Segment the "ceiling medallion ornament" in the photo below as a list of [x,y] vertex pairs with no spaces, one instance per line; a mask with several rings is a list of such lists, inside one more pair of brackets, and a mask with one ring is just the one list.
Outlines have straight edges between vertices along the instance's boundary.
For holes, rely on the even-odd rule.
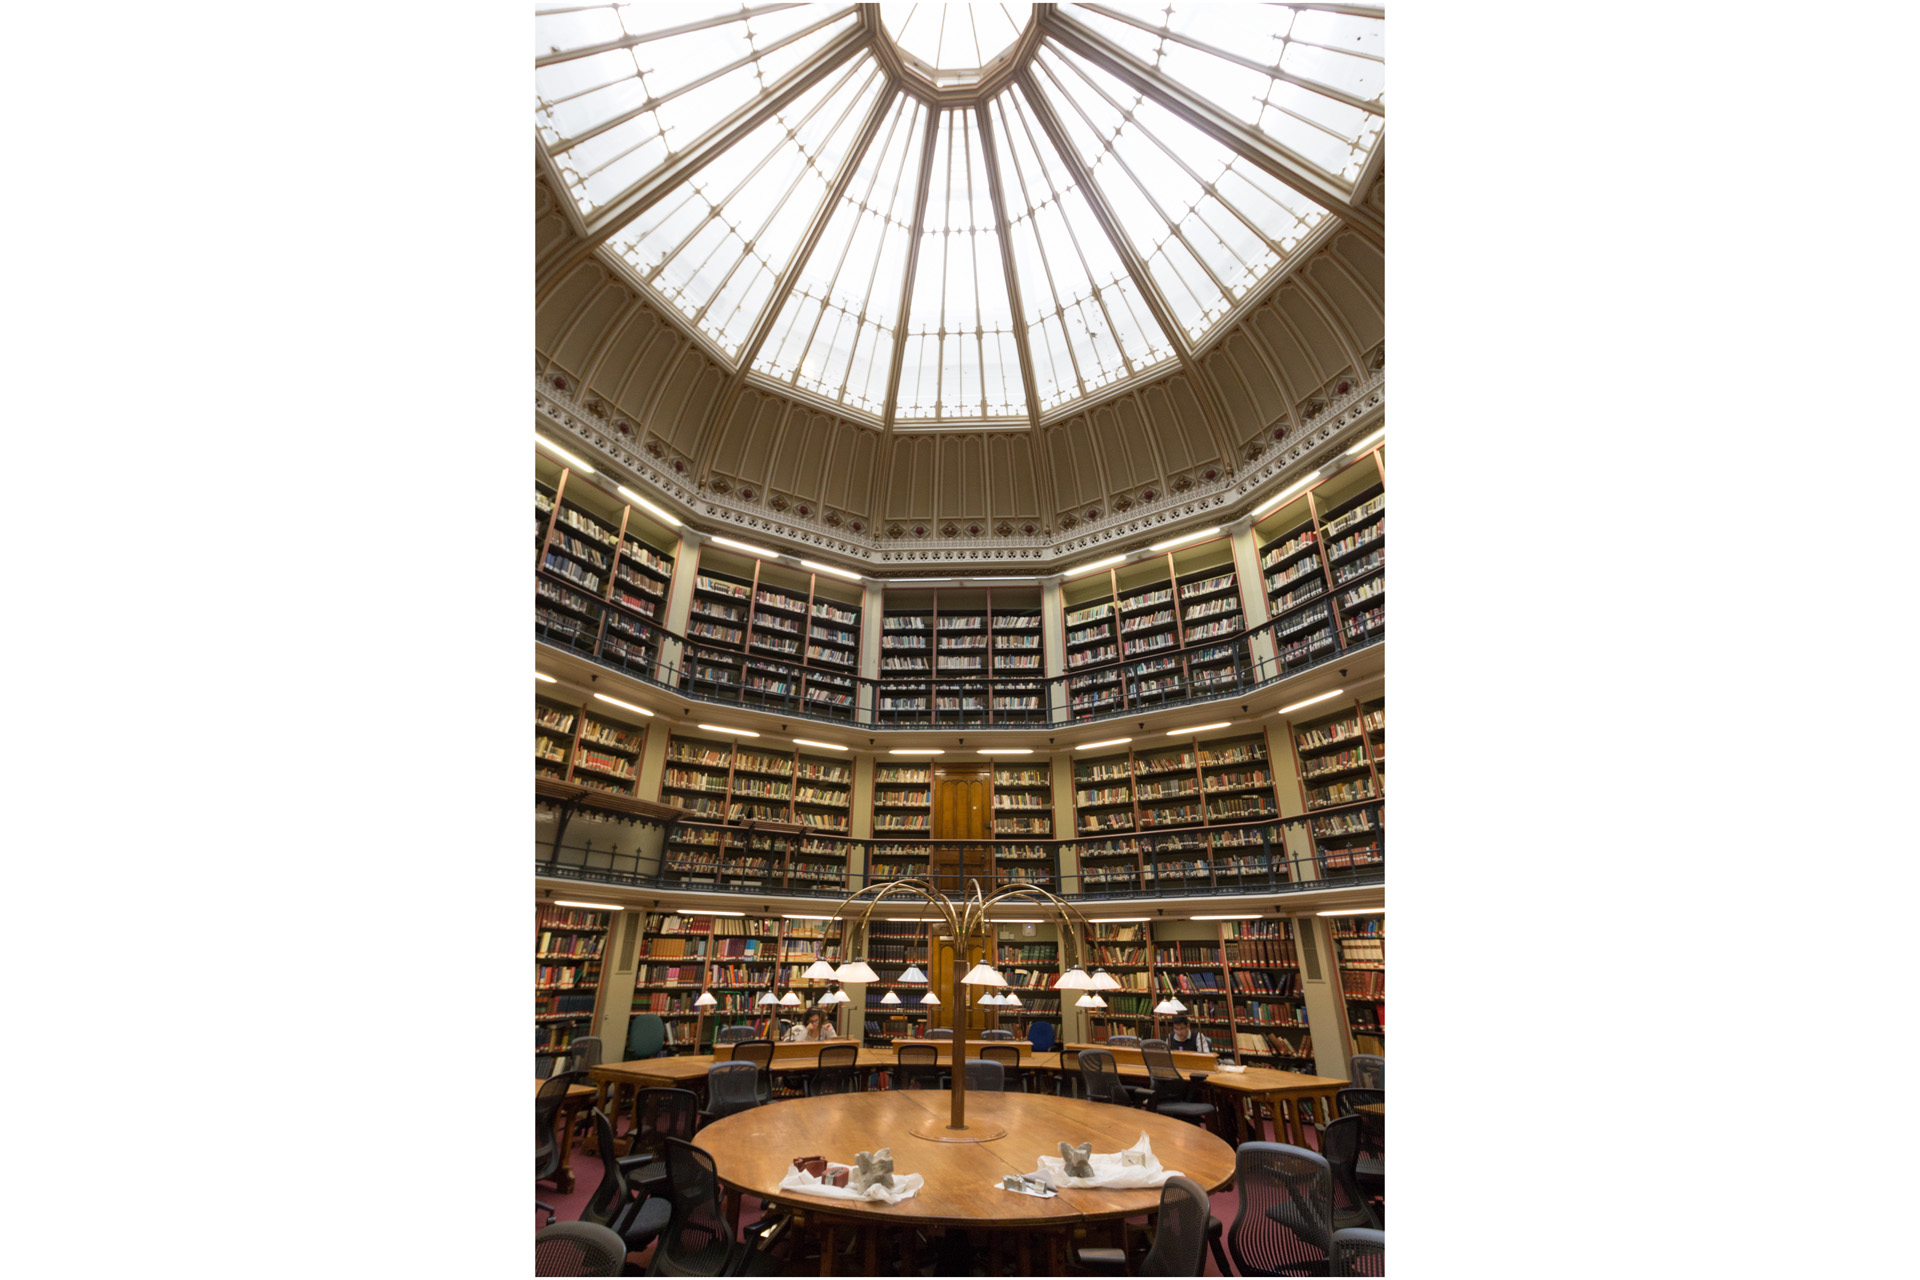
[[903,537],[905,533],[904,527],[897,523],[888,525],[886,531],[888,538],[898,539]]
[[845,518],[839,511],[829,510],[824,517],[825,523],[831,527],[838,528],[844,523]]
[[940,527],[940,531],[943,536],[949,538],[957,537],[959,533],[959,526],[950,521]]
[[1124,494],[1114,499],[1113,506],[1115,511],[1124,513],[1132,508],[1134,504],[1133,500]]
[[1009,521],[1002,521],[994,527],[996,535],[1003,537],[1011,536],[1014,530],[1014,526]]
[[[769,499],[769,505],[776,511],[785,512],[792,506],[791,502],[785,495],[777,494]],[[742,495],[750,497],[752,495]]]

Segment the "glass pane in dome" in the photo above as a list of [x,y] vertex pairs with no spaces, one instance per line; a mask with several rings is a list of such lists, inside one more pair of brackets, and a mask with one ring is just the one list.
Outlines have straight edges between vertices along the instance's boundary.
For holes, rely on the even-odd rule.
[[733,358],[771,299],[771,292],[843,167],[863,123],[885,86],[885,78],[872,58],[863,54],[818,83],[664,197],[610,239],[609,244],[655,290]]
[[879,335],[897,323],[928,109],[914,98],[896,95],[874,140],[860,160],[818,243],[796,276],[794,289],[752,364],[753,370],[878,416],[884,399],[886,367],[880,367],[878,391],[873,388],[875,357],[892,346]]
[[1136,317],[1118,287],[1126,269],[1093,215],[1071,174],[1034,117],[1023,92],[1017,86],[1002,93],[990,106],[1000,177],[1029,347],[1034,359],[1038,405],[1042,413],[1170,357],[1168,342],[1150,314]]
[[[1265,133],[1307,165],[1350,186],[1378,140],[1384,119],[1384,16],[1292,9],[1284,5],[1197,3],[1061,4],[1060,11],[1112,41],[1177,83]],[[1370,111],[1342,97],[1375,107]]]
[[[896,420],[931,419],[947,420],[1018,416],[1025,413],[1024,393],[1016,376],[1008,378],[1003,355],[1013,324],[988,184],[985,160],[974,115],[969,109],[943,112],[937,122],[927,205],[908,316]],[[990,371],[987,352],[995,353]]]
[[664,163],[857,23],[851,5],[746,6],[737,4],[554,6],[536,12],[536,57],[551,57],[577,51],[583,54],[536,67],[536,126],[580,212],[586,214],[619,198]]
[[966,73],[980,71],[1007,51],[1031,19],[1032,3],[882,3],[879,7],[883,26],[901,51],[916,61],[941,84],[963,84],[974,78]]

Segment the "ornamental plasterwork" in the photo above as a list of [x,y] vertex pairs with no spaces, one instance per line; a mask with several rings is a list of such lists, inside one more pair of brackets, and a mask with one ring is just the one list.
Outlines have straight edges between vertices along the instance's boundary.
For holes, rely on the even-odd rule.
[[927,534],[898,543],[854,535],[827,522],[825,511],[804,519],[796,510],[774,512],[735,497],[697,489],[665,462],[628,447],[629,442],[616,436],[613,420],[586,412],[569,394],[536,377],[536,416],[562,436],[572,436],[602,452],[704,519],[739,531],[779,537],[870,564],[945,566],[953,561],[1028,562],[1044,572],[1042,564],[1162,530],[1190,517],[1225,511],[1340,437],[1359,434],[1354,430],[1383,414],[1385,369],[1376,369],[1309,419],[1288,445],[1209,483],[1193,476],[1193,487],[1140,502],[1130,510],[1079,523],[1067,537],[1022,534],[945,537],[926,520]]

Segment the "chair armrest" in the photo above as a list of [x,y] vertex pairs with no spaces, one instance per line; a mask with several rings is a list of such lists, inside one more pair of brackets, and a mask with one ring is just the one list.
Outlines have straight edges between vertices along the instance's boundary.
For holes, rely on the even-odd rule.
[[1126,1267],[1126,1256],[1124,1250],[1113,1248],[1081,1248],[1076,1251],[1077,1260],[1082,1266],[1112,1268],[1125,1272]]
[[650,1163],[657,1161],[658,1157],[655,1153],[647,1152],[618,1157],[617,1162],[619,1168],[624,1172],[629,1172]]

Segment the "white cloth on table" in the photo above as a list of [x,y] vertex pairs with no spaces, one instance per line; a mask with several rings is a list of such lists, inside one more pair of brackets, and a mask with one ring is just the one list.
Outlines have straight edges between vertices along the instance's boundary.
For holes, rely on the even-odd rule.
[[1064,1160],[1058,1156],[1039,1156],[1039,1170],[1032,1175],[1058,1188],[1145,1188],[1162,1186],[1171,1176],[1178,1176],[1179,1171],[1165,1169],[1153,1154],[1148,1136],[1143,1132],[1129,1152],[1144,1155],[1144,1163],[1130,1164],[1124,1162],[1122,1153],[1093,1153],[1088,1159],[1094,1175],[1089,1178],[1068,1177],[1064,1171]]
[[[791,1169],[778,1185],[782,1190],[839,1199],[876,1201],[893,1204],[912,1197],[924,1184],[924,1177],[916,1173],[893,1175],[893,1187],[874,1185],[864,1192],[857,1192],[848,1187],[835,1186],[803,1170]],[[829,1162],[829,1173],[834,1169],[848,1169],[848,1166]]]

